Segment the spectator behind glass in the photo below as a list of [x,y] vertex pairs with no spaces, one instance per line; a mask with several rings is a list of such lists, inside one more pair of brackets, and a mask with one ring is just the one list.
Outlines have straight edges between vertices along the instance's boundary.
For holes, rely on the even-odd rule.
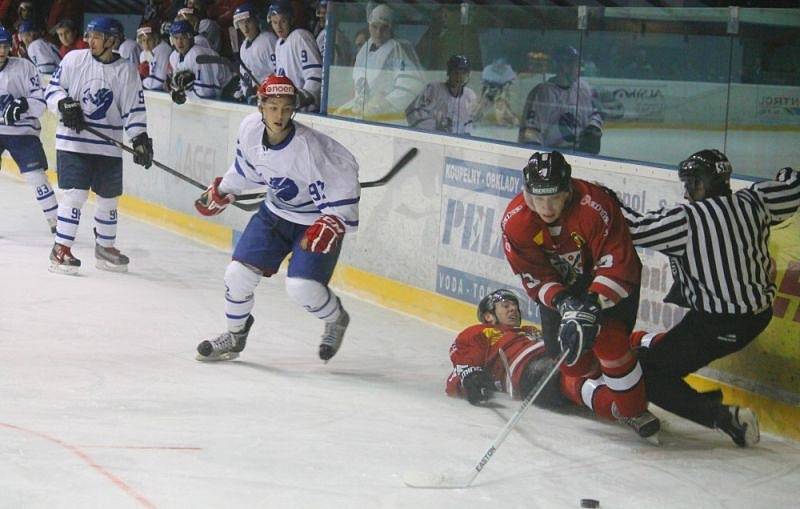
[[80,0],[53,0],[48,12],[47,21],[47,25],[48,29],[53,30],[62,21],[69,20],[74,23],[73,29],[81,24],[84,12],[83,2]]
[[353,116],[375,120],[405,120],[405,109],[422,89],[424,85],[419,60],[411,44],[393,37],[394,12],[388,5],[376,5],[369,13],[368,22],[370,37],[359,50],[353,67],[354,98],[336,110],[335,114],[345,116]]
[[63,19],[54,26],[54,30],[60,42],[59,55],[62,59],[69,51],[77,49],[84,49],[88,48],[87,43],[80,37],[75,24],[72,19]]
[[[327,32],[325,29],[328,4],[328,0],[319,0],[316,9],[316,24],[313,33],[315,35],[318,47],[324,61],[326,57],[326,42]],[[335,34],[335,43],[333,51],[333,65],[345,65],[351,63],[353,58],[352,47],[346,36],[337,28]]]
[[504,58],[499,58],[483,69],[481,78],[482,82],[482,94],[474,116],[475,122],[483,121],[490,124],[507,127],[517,126],[518,122],[516,115],[512,112],[510,104],[510,88],[518,76]]
[[546,81],[535,86],[528,95],[524,108],[518,138],[519,143],[534,145],[543,145],[548,147],[573,149],[594,154],[599,153],[603,122],[596,93],[586,81],[579,79],[579,58],[577,50],[570,45],[555,50],[552,57],[555,68],[555,76]]
[[61,60],[58,49],[56,46],[41,37],[41,32],[34,22],[25,20],[20,24],[18,33],[22,44],[24,45],[28,58],[33,62],[40,74],[52,74],[58,66]]
[[447,63],[447,80],[443,82],[433,82],[428,84],[423,91],[406,109],[406,117],[409,127],[433,131],[437,131],[455,134],[470,135],[473,127],[473,114],[477,101],[477,97],[474,91],[465,85],[469,82],[471,63],[465,55],[452,55]]

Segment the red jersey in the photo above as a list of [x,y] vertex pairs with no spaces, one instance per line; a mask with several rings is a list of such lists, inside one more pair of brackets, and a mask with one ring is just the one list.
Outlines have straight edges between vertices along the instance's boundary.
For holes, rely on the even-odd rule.
[[520,275],[524,287],[531,299],[552,308],[552,298],[581,279],[588,283],[587,291],[601,295],[615,304],[630,294],[640,283],[641,265],[624,218],[618,206],[600,187],[580,179],[572,179],[572,195],[556,225],[548,225],[527,206],[521,193],[513,199],[507,208],[501,223],[505,255],[514,273]]
[[[454,367],[447,381],[446,390],[447,394],[453,396],[461,395],[461,372],[468,368],[478,366],[487,371],[493,378],[498,389],[508,390],[509,380],[515,394],[520,392],[519,382],[524,368],[531,359],[545,355],[544,343],[541,339],[539,331],[530,326],[514,327],[486,324],[477,324],[467,328],[458,335],[450,348],[450,357]],[[499,354],[500,349],[505,356],[508,366],[508,371]]]

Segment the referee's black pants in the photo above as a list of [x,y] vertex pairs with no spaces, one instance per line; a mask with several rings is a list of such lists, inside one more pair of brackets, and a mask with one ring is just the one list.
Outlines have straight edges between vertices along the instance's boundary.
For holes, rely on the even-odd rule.
[[684,377],[718,359],[740,350],[754,340],[768,325],[773,314],[770,308],[760,313],[743,315],[721,314],[711,314],[690,310],[682,320],[649,348],[638,349],[638,355],[643,369],[648,400],[664,409],[705,426],[714,428],[719,404],[709,404],[710,400],[696,391],[684,381]]

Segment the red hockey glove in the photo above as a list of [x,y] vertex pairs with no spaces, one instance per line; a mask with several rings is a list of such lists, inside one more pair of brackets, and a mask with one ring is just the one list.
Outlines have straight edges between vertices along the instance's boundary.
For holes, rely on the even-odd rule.
[[219,186],[223,177],[216,177],[209,186],[195,202],[195,207],[199,213],[205,216],[210,216],[219,214],[230,204],[234,202],[235,198],[233,194],[222,195],[219,191]]
[[325,254],[334,250],[344,235],[345,229],[341,220],[336,217],[329,215],[322,215],[306,229],[305,236],[301,241],[300,247],[307,251]]
[[148,77],[150,72],[150,66],[149,62],[144,61],[146,62],[141,62],[138,66],[138,70],[140,78],[143,79]]

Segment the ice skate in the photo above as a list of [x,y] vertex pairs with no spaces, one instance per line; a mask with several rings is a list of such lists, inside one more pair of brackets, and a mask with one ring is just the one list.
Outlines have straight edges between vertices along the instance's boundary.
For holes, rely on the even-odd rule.
[[740,447],[748,447],[760,442],[760,433],[758,419],[755,413],[750,409],[737,406],[728,406],[720,405],[716,422],[716,428],[730,436],[734,443]]
[[612,415],[620,422],[630,427],[642,438],[655,445],[659,445],[658,433],[660,430],[660,422],[658,418],[650,412],[646,410],[637,416],[631,417],[626,417],[621,415],[615,401],[611,408]]
[[226,331],[213,339],[204,341],[199,344],[197,348],[198,353],[196,360],[207,362],[232,360],[238,357],[240,352],[245,348],[248,334],[251,327],[254,322],[254,318],[251,314],[247,320],[243,329],[237,332]]
[[70,247],[55,242],[49,257],[50,261],[49,272],[71,275],[77,274],[82,262],[72,255]]
[[327,363],[338,351],[342,343],[344,335],[349,323],[349,314],[341,307],[341,313],[338,319],[334,322],[326,322],[324,331],[319,348],[319,357]]
[[96,264],[98,269],[114,272],[127,272],[128,268],[129,258],[114,247],[104,247],[96,244],[95,250]]
[[57,231],[57,218],[53,217],[47,217],[46,219],[50,229],[51,233],[55,235]]

